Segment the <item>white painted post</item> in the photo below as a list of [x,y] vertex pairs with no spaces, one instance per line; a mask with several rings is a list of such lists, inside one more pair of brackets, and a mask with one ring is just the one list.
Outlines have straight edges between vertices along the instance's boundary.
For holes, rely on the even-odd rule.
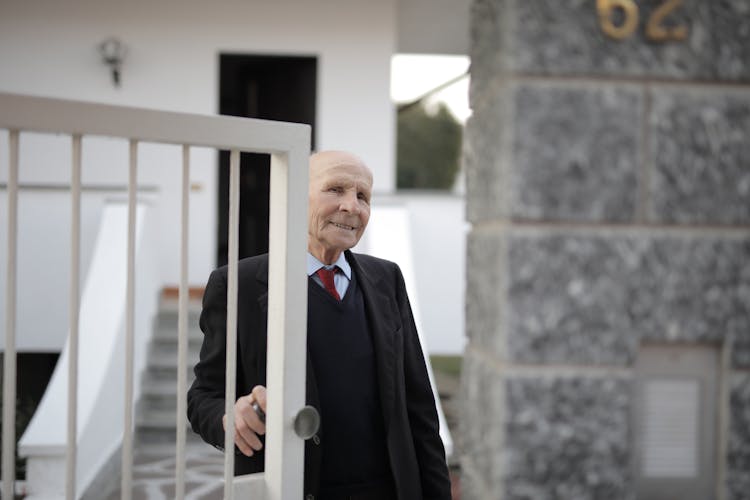
[[16,299],[17,229],[19,146],[19,131],[11,130],[9,134],[9,166],[7,190],[8,202],[7,245],[6,320],[5,345],[3,375],[3,415],[2,430],[3,444],[2,457],[3,477],[2,494],[3,498],[12,499],[14,495],[15,467],[15,443],[16,375]]
[[239,178],[240,156],[238,150],[234,149],[230,153],[229,212],[228,216],[228,267],[226,341],[225,403],[226,424],[225,441],[224,499],[229,500],[233,499],[234,459],[234,406],[236,395],[236,355],[237,333],[237,295],[238,287],[237,264],[238,260]]
[[179,303],[178,322],[178,360],[177,364],[178,376],[177,388],[176,445],[175,499],[183,500],[185,495],[186,420],[187,404],[186,396],[187,390],[187,365],[188,343],[187,325],[188,315],[188,267],[189,195],[190,161],[190,145],[183,145],[181,208],[181,234],[180,265]]
[[135,303],[135,245],[137,170],[137,163],[138,141],[131,138],[129,150],[128,216],[126,314],[126,345],[125,402],[125,408],[123,428],[121,499],[128,500],[132,499],[133,440],[134,347]]
[[308,169],[308,145],[295,146],[286,154],[273,154],[271,164],[269,243],[268,347],[267,377],[268,401],[265,467],[269,500],[299,500],[303,495],[304,441],[292,430],[296,413],[305,405],[307,300],[306,254],[307,243]]
[[81,208],[81,152],[82,138],[80,133],[72,136],[71,195],[71,242],[69,300],[69,338],[67,427],[66,466],[66,500],[75,500],[76,484],[77,437],[78,372],[79,318],[79,285],[80,263],[80,230]]

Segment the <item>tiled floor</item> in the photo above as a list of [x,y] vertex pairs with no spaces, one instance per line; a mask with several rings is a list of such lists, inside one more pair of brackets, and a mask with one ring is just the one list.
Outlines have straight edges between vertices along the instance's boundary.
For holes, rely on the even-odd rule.
[[[165,500],[175,498],[175,455],[173,447],[159,445],[147,446],[140,446],[135,458],[133,473],[133,500]],[[224,455],[206,444],[198,443],[189,443],[186,449],[186,500],[221,500],[223,496],[223,475]],[[119,500],[121,492],[117,491],[107,497],[106,500]]]
[[[152,445],[140,444],[137,449],[133,473],[133,500],[171,500],[175,498],[175,454],[173,446],[156,444]],[[221,500],[223,496],[223,473],[224,457],[222,453],[201,441],[195,435],[191,435],[186,448],[186,500]],[[459,391],[458,378],[436,372],[436,382],[440,390],[443,407],[449,426],[453,429],[454,445],[456,440],[457,402],[452,398]],[[460,500],[460,471],[454,467],[451,474],[453,499]],[[119,500],[121,492],[117,491],[107,496],[103,496],[103,500]],[[453,457],[452,465],[457,465],[457,460]],[[454,455],[458,454],[458,450],[454,450]]]
[[[143,447],[136,456],[133,472],[133,481],[132,500],[170,500],[175,498],[175,454],[173,448],[158,445]],[[187,446],[185,500],[221,500],[223,496],[223,454],[208,445],[193,442]],[[460,500],[460,479],[457,469],[451,472],[452,492],[454,500]],[[119,490],[107,495],[105,500],[120,500]]]

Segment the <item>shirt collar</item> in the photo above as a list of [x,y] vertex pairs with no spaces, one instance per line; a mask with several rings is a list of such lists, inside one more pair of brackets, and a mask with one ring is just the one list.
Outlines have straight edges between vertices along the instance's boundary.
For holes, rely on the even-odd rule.
[[344,252],[342,252],[336,262],[329,266],[326,266],[311,254],[307,251],[307,272],[308,276],[314,275],[321,266],[331,270],[335,266],[339,267],[347,279],[351,280],[351,267],[347,260],[346,260]]

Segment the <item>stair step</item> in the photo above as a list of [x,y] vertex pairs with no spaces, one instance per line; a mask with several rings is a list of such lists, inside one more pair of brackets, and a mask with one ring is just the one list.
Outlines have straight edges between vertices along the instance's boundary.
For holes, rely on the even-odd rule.
[[[154,333],[152,338],[155,340],[172,340],[177,341],[178,337],[178,324],[174,324],[159,326],[155,323],[154,328]],[[187,336],[189,340],[198,339],[202,341],[203,337],[203,333],[197,324],[189,324],[187,330]]]
[[[178,391],[174,390],[170,393],[143,393],[137,404],[137,412],[146,412],[151,410],[176,412]],[[185,398],[187,392],[181,396]]]
[[[168,348],[175,350],[177,350],[178,344],[178,337],[176,329],[173,333],[160,332],[157,336],[156,333],[152,338],[151,343],[156,346]],[[203,340],[203,334],[198,329],[197,334],[189,331],[187,339],[188,341],[188,346],[193,347],[201,347]]]
[[[179,315],[177,310],[172,311],[163,309],[158,312],[155,322],[158,329],[172,327],[177,328]],[[200,314],[200,309],[188,311],[187,323],[189,327],[193,326],[197,328],[199,324]]]
[[139,429],[176,429],[176,409],[157,409],[149,408],[140,410],[136,420],[136,424]]
[[141,399],[138,404],[138,410],[142,409],[146,412],[151,411],[170,411],[173,415],[176,410],[177,404],[176,400],[177,396],[175,393],[170,396],[154,395],[142,395]]
[[[175,366],[156,366],[150,364],[146,370],[142,383],[144,388],[145,386],[156,383],[170,382],[176,385],[177,381],[177,370]],[[193,367],[191,364],[186,369],[188,380],[192,380],[194,378]]]
[[[178,329],[178,304],[176,300],[163,300],[158,313],[153,323],[153,335],[148,351],[147,367],[142,380],[142,394],[136,406],[135,422],[137,442],[143,445],[160,444],[173,445],[176,432]],[[192,300],[188,309],[188,327],[187,331],[188,349],[187,383],[189,388],[194,379],[193,368],[198,359],[203,337],[198,325],[201,308],[200,302]],[[188,442],[201,442],[200,437],[194,434],[187,423],[188,427]]]
[[[150,380],[145,382],[142,387],[142,397],[174,397],[177,391],[177,379],[171,380],[161,379],[163,380]],[[189,388],[195,378],[191,373],[187,378],[187,387]]]
[[[179,311],[179,299],[177,295],[172,298],[162,296],[159,307],[161,311]],[[202,303],[203,292],[201,292],[199,297],[189,299],[187,304],[189,310],[200,310]]]
[[[156,445],[163,445],[174,450],[176,435],[176,428],[144,428],[137,428],[135,434],[136,442],[151,449]],[[199,445],[202,447],[206,446],[208,448],[201,448],[201,451],[210,450],[200,436],[194,432],[189,426],[186,433],[186,444],[194,446]]]
[[[148,361],[149,366],[158,367],[176,367],[178,359],[178,351],[177,346],[169,343],[160,343],[159,342],[151,344]],[[200,344],[194,343],[188,343],[187,361],[188,367],[194,366],[199,359]]]

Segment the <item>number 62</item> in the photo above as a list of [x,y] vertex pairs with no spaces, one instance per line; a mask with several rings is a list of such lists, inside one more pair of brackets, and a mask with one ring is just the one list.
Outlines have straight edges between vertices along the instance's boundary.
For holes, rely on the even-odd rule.
[[[597,10],[600,27],[605,34],[617,40],[621,40],[631,36],[638,26],[639,18],[639,10],[634,0],[597,0]],[[651,14],[648,19],[645,33],[647,38],[654,41],[683,40],[687,35],[687,29],[684,25],[670,28],[664,26],[662,22],[666,16],[683,4],[681,0],[665,0]],[[624,18],[621,24],[616,25],[613,19],[613,13],[617,10],[621,11]]]

